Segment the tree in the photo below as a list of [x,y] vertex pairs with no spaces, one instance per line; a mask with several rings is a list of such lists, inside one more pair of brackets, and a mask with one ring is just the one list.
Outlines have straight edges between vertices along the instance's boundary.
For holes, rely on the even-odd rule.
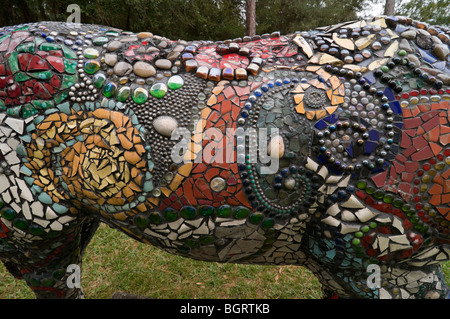
[[290,0],[258,0],[258,5],[256,11],[257,33],[270,33],[274,31],[279,31],[283,34],[291,33],[297,31],[310,30],[320,26],[326,26],[338,23],[357,19],[359,11],[362,11],[365,0],[349,0],[345,1],[337,0],[298,0],[294,1]]
[[245,7],[246,17],[246,35],[251,36],[255,35],[256,31],[256,0],[245,0],[246,8]]
[[395,0],[386,0],[385,5],[384,11],[384,15],[391,16],[395,14]]
[[450,0],[402,0],[398,8],[397,14],[407,16],[420,21],[426,22],[433,25],[450,25]]

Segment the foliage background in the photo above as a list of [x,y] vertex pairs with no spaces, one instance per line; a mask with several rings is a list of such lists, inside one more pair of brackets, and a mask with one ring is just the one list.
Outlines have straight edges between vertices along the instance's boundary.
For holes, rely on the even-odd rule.
[[[80,6],[82,23],[105,25],[135,32],[148,31],[175,40],[179,39],[190,40],[220,40],[231,39],[245,35],[245,0],[80,0],[1,0],[0,9],[0,26],[14,25],[27,22],[50,21],[65,21],[70,14],[66,10],[67,6],[74,3]],[[278,31],[284,34],[301,30],[309,30],[319,26],[324,26],[374,15],[374,7],[384,5],[385,0],[256,0],[256,33],[260,34]],[[435,24],[450,24],[450,0],[396,0],[396,14],[411,16],[415,19]]]

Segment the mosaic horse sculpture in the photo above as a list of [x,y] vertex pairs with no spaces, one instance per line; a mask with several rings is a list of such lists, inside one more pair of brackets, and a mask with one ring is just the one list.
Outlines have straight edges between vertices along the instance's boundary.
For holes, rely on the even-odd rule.
[[149,243],[171,253],[205,261],[306,266],[321,280],[325,297],[364,298],[444,298],[450,295],[439,263],[449,260],[450,136],[449,114],[450,88],[449,45],[450,28],[432,26],[403,17],[379,17],[369,21],[354,21],[285,36],[275,33],[218,42],[204,41],[172,41],[145,31],[137,34],[95,25],[81,25],[47,22],[0,28],[0,259],[14,276],[24,279],[39,298],[67,298],[84,296],[80,287],[68,284],[68,266],[81,264],[82,254],[101,221],[142,242]]

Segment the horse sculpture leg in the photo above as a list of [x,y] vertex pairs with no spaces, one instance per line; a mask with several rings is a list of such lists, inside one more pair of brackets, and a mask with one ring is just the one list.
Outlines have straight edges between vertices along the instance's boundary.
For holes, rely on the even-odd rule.
[[5,238],[0,238],[0,244],[1,260],[9,271],[17,278],[25,280],[27,284],[33,291],[38,299],[59,298],[83,298],[84,296],[81,286],[81,273],[82,255],[88,243],[98,226],[98,222],[92,218],[83,218],[80,222],[61,232],[56,237],[52,237],[53,233],[49,232],[47,238],[38,243],[28,244],[15,239],[19,234]]

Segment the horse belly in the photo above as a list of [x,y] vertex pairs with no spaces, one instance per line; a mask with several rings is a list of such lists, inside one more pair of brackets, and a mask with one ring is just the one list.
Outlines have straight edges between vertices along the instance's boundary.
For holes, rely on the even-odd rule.
[[284,224],[276,224],[267,229],[264,224],[258,225],[251,224],[250,219],[223,218],[214,216],[187,220],[181,218],[175,221],[150,226],[143,231],[142,239],[168,252],[199,260],[219,262],[267,264],[300,264],[305,257],[300,250],[303,236],[305,231],[307,219],[306,215],[292,218]]

